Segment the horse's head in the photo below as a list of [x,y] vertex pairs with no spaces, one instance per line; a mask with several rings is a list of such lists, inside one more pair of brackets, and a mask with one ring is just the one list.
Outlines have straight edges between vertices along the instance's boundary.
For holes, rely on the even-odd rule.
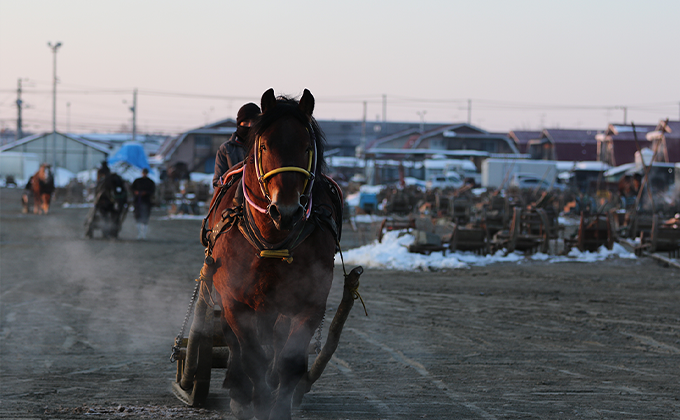
[[39,171],[39,175],[40,179],[44,180],[48,179],[52,177],[51,165],[47,163],[42,163],[40,166]]
[[264,93],[261,99],[262,113],[251,130],[247,145],[249,159],[253,164],[259,185],[259,189],[267,204],[265,209],[277,229],[283,231],[291,230],[299,221],[308,216],[311,205],[311,192],[314,178],[322,164],[323,150],[320,131],[312,116],[314,105],[314,98],[310,92],[305,89],[300,101],[283,97],[275,98],[273,88]]

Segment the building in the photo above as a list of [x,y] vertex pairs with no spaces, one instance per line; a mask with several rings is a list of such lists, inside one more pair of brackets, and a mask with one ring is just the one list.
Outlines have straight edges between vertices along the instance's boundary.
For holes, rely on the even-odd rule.
[[157,153],[164,163],[167,168],[179,164],[186,165],[188,171],[193,172],[214,173],[215,159],[217,151],[221,145],[229,139],[236,129],[236,121],[232,119],[226,119],[197,128],[186,132],[177,137],[171,138],[161,145]]
[[620,124],[610,124],[607,128],[604,133],[597,134],[596,138],[597,142],[597,160],[604,162],[613,167],[635,162],[635,153],[640,150],[652,147],[652,143],[647,138],[647,133],[654,131],[657,126],[651,125],[635,125],[635,132],[632,125]]
[[[403,175],[423,179],[424,175],[422,165],[405,165],[405,162],[419,162],[434,157],[442,157],[471,160],[479,170],[483,160],[492,157],[519,156],[519,151],[513,141],[505,134],[491,133],[469,124],[462,123],[440,126],[429,130],[409,129],[380,138],[368,144],[365,157],[373,163],[366,168],[367,178],[373,183],[395,182],[395,177]],[[408,168],[412,168],[412,172],[408,172]]]
[[391,122],[334,121],[334,120],[317,120],[318,123],[325,136],[327,145],[326,150],[326,155],[349,156],[355,156],[357,147],[373,143],[377,139],[408,130],[430,130],[440,126],[443,124],[427,123]]
[[421,156],[438,154],[447,156],[466,157],[472,157],[496,155],[518,155],[519,151],[513,141],[509,139],[507,135],[498,133],[490,133],[477,127],[463,123],[462,124],[442,125],[430,130],[422,131],[415,129],[408,129],[377,139],[368,145],[366,154],[370,157],[378,157],[394,155],[399,156],[408,155],[412,156],[421,155]]
[[532,159],[543,159],[561,161],[596,161],[598,156],[597,152],[598,148],[596,138],[597,134],[597,130],[569,129],[544,129],[537,140],[530,140],[528,143],[528,152]]
[[[177,137],[169,139],[158,148],[158,154],[164,162],[167,168],[181,163],[186,164],[188,172],[199,172],[210,173],[214,172],[215,156],[220,145],[229,139],[236,129],[236,122],[232,119],[226,119],[188,131]],[[406,129],[413,129],[421,125],[417,123],[364,123],[360,121],[334,121],[322,120],[317,122],[325,135],[326,143],[326,156],[355,156],[357,147],[372,141],[385,133],[391,133]],[[424,127],[433,128],[441,125],[437,124],[425,124]]]
[[37,155],[40,161],[51,164],[55,168],[63,168],[74,173],[98,167],[107,157],[110,153],[109,148],[97,143],[89,141],[77,136],[57,132],[31,135],[0,147],[0,152],[12,152],[31,153]]
[[528,146],[530,141],[540,139],[542,132],[540,131],[533,131],[513,130],[508,133],[508,137],[514,142],[517,148],[521,154],[528,154]]

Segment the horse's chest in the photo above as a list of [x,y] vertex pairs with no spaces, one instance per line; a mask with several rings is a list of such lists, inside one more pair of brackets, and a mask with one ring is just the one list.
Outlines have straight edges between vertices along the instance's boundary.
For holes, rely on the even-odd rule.
[[239,234],[224,238],[223,248],[218,254],[223,256],[218,263],[225,268],[216,279],[216,286],[221,293],[226,293],[233,299],[256,309],[268,309],[270,306],[282,311],[295,310],[287,307],[290,303],[309,300],[316,302],[327,297],[332,282],[333,250],[321,252],[319,248],[304,244],[293,252],[293,262],[289,263],[278,258],[261,258],[258,251],[253,247]]

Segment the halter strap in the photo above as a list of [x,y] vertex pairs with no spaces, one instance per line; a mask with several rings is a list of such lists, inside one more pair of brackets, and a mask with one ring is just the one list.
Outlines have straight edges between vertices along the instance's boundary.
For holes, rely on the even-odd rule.
[[[277,174],[285,172],[298,172],[306,176],[303,192],[308,198],[304,215],[306,221],[310,217],[312,206],[312,191],[315,175],[312,171],[316,168],[317,162],[317,152],[316,137],[313,128],[310,127],[305,129],[310,136],[310,140],[313,145],[313,150],[309,157],[307,169],[295,166],[289,166],[273,169],[265,174],[262,164],[260,144],[260,136],[257,137],[255,148],[253,152],[253,160],[256,174],[261,192],[267,201],[271,204],[271,200],[267,186],[269,179]],[[244,196],[249,204],[259,212],[264,214],[269,211],[257,205],[250,197],[244,184]]]
[[256,210],[261,213],[266,214],[268,210],[257,205],[250,197],[247,186],[246,187],[245,182],[242,187],[243,191],[244,197],[249,205],[253,207]]

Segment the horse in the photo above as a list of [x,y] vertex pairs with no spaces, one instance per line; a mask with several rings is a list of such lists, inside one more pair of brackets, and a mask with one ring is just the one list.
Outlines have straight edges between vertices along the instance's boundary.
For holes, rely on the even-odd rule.
[[100,176],[97,182],[94,204],[86,218],[85,225],[86,231],[85,235],[92,239],[95,229],[101,229],[104,238],[117,238],[128,209],[127,194],[127,188],[123,179],[117,173],[108,173]]
[[333,277],[334,257],[339,241],[342,218],[342,197],[338,185],[324,174],[324,137],[313,115],[314,96],[306,88],[299,101],[283,96],[276,97],[272,88],[261,96],[261,114],[256,120],[245,143],[246,159],[222,177],[226,186],[217,188],[202,230],[202,239],[214,270],[212,281],[222,305],[221,323],[230,352],[227,371],[223,386],[229,389],[233,414],[241,419],[252,418],[275,420],[291,418],[291,402],[296,386],[308,369],[308,347],[314,333],[322,322]]
[[28,192],[32,193],[34,199],[33,212],[35,214],[48,214],[52,195],[55,190],[54,180],[50,164],[42,163],[39,168],[39,169],[29,180],[27,184],[25,193],[22,196],[23,212],[28,213]]

